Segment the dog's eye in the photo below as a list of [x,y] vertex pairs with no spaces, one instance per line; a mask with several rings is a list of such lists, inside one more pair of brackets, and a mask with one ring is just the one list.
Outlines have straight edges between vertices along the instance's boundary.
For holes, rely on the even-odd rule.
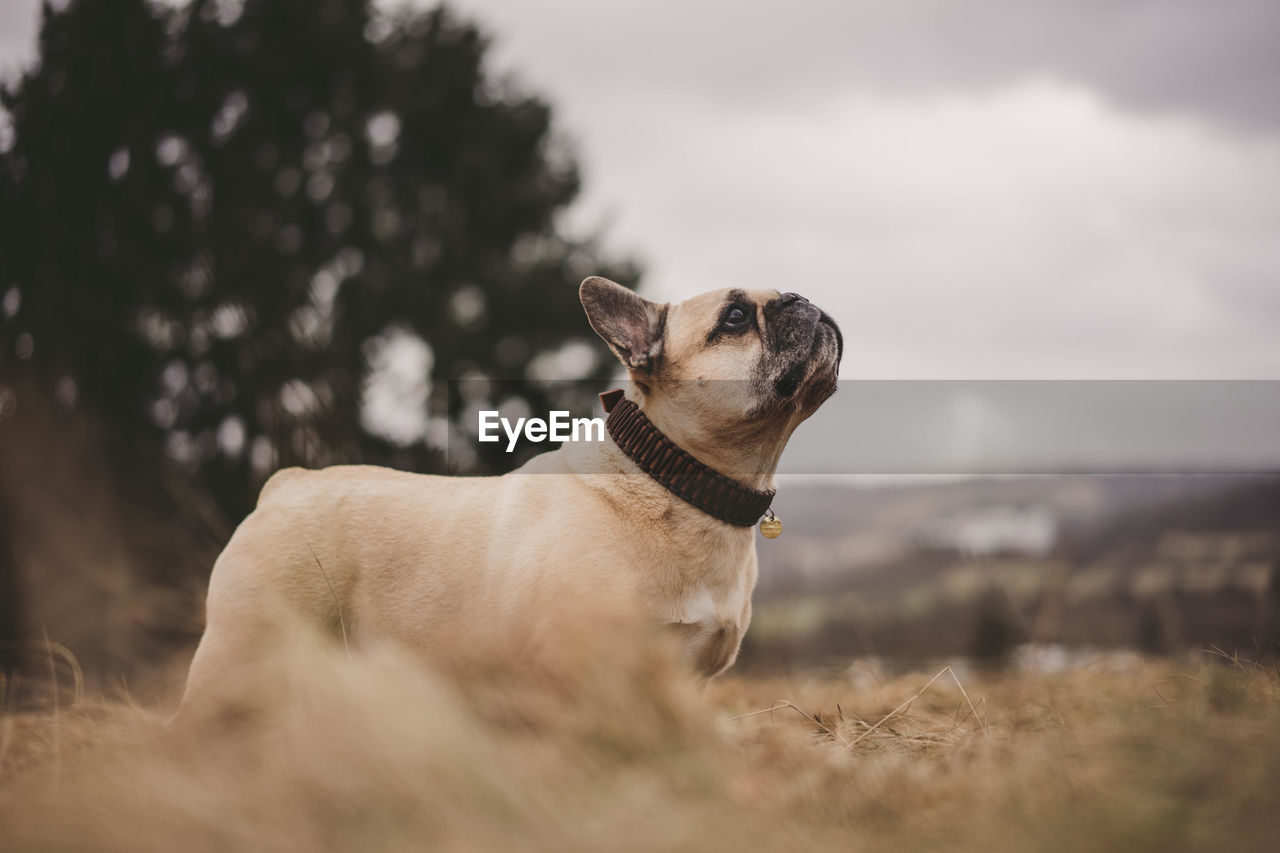
[[727,329],[732,330],[740,329],[746,325],[748,321],[748,316],[744,310],[738,307],[734,307],[727,312],[722,322],[722,326]]

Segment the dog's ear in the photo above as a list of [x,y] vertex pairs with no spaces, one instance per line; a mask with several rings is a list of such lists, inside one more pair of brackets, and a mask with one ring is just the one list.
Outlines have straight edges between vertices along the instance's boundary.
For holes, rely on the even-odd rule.
[[632,370],[652,371],[661,354],[668,306],[643,299],[632,291],[604,278],[593,276],[582,281],[579,295],[591,326],[608,345],[624,366]]

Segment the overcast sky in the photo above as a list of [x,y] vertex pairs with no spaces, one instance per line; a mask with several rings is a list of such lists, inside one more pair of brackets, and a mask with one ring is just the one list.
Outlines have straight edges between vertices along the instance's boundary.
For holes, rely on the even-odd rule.
[[[610,245],[634,251],[646,264],[648,294],[671,300],[721,285],[801,291],[834,315],[846,333],[846,378],[1280,378],[1280,2],[1221,1],[857,0],[599,2],[595,0],[458,0],[454,7],[479,20],[494,37],[493,65],[550,100],[585,169],[586,193],[571,219],[575,228],[605,230]],[[0,0],[0,66],[31,53],[37,0]]]

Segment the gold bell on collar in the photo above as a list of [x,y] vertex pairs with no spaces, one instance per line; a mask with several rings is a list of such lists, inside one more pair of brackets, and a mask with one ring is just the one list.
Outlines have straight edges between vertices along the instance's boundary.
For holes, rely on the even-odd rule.
[[766,538],[771,539],[779,537],[782,533],[783,527],[781,520],[776,517],[770,507],[759,523],[761,534]]

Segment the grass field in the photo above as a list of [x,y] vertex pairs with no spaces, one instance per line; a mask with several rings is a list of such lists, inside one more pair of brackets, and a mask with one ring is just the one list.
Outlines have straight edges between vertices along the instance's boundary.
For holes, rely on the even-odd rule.
[[553,666],[472,668],[447,681],[390,648],[353,654],[315,644],[288,650],[245,681],[251,706],[237,716],[164,725],[165,713],[118,698],[76,697],[66,677],[56,706],[4,717],[0,726],[0,829],[6,850],[490,850],[1124,849],[1271,850],[1280,842],[1280,685],[1275,670],[1207,653],[1177,665],[1107,657],[1069,672],[956,677],[949,669],[878,680],[836,672],[722,678],[703,691],[653,647],[620,639],[613,643],[580,643]]

